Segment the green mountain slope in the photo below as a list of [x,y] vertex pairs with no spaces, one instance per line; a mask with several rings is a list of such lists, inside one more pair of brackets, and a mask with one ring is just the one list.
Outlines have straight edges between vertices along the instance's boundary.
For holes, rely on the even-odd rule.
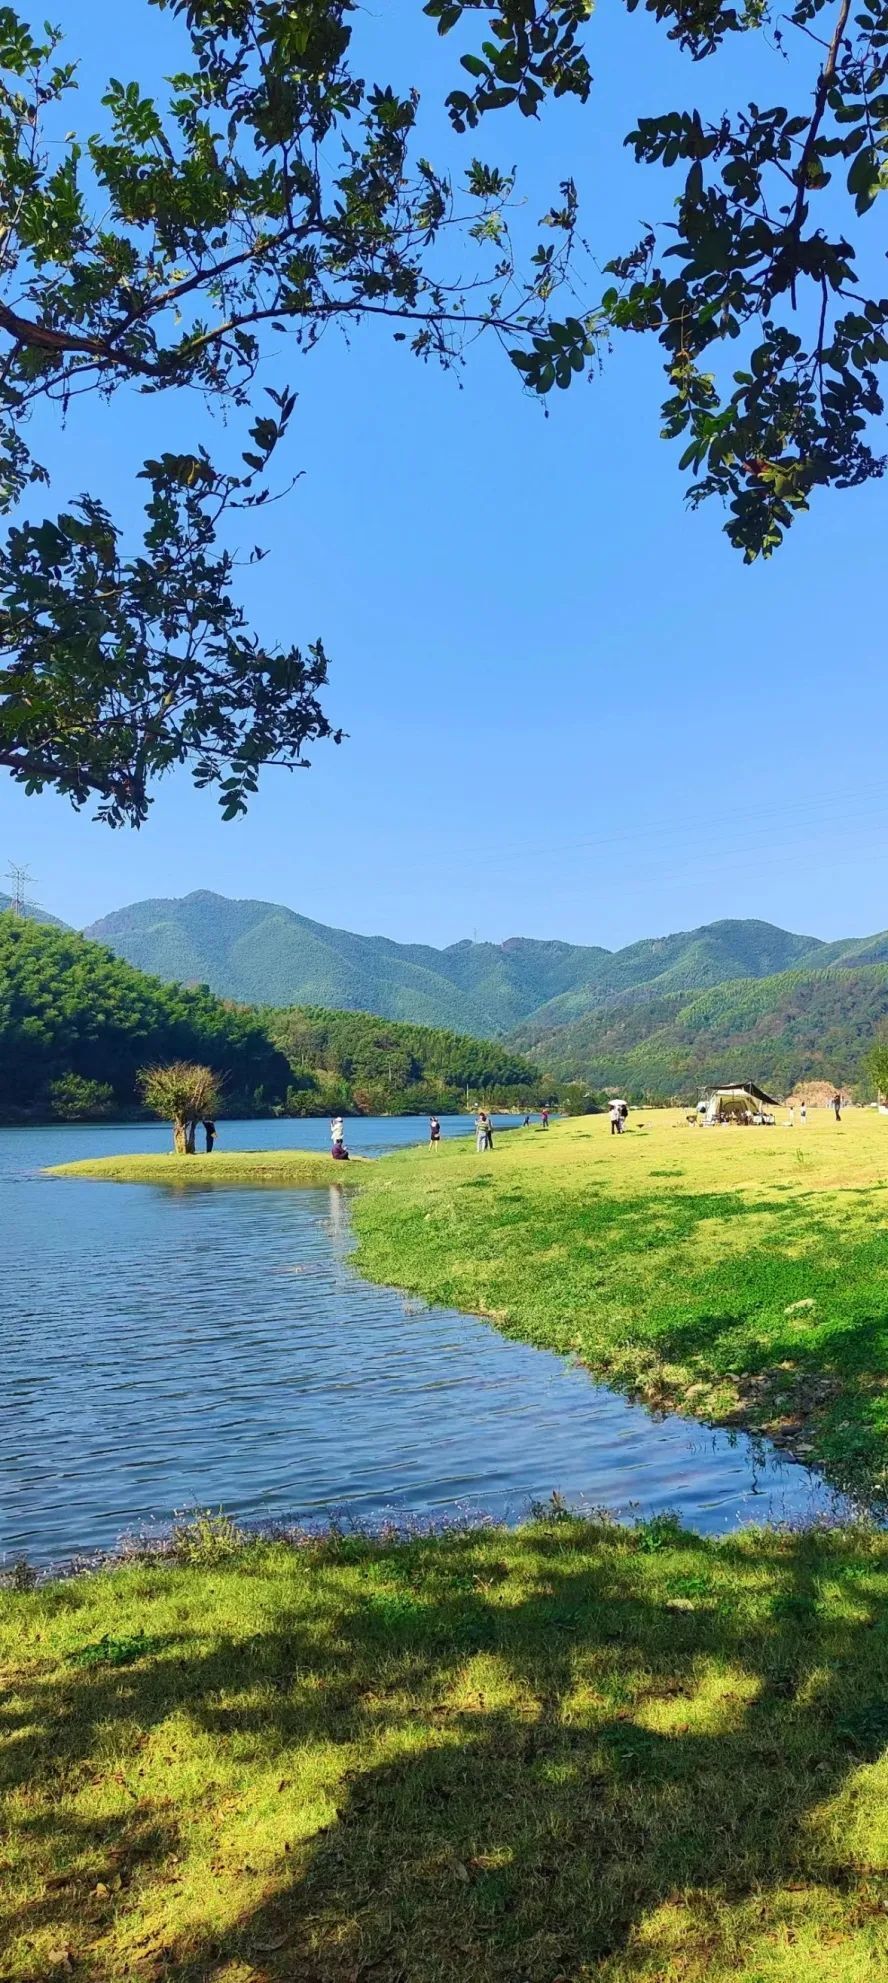
[[220,995],[255,1003],[316,1005],[376,1013],[389,1018],[483,1034],[507,1032],[535,1008],[583,978],[607,952],[564,943],[514,939],[504,945],[460,943],[443,950],[350,933],[313,922],[279,905],[249,900],[235,901],[203,890],[183,898],[140,902],[100,920],[86,932],[138,967],[175,981],[206,983]]
[[697,930],[639,942],[613,954],[599,947],[516,938],[502,944],[461,942],[442,949],[359,935],[321,925],[278,905],[199,892],[182,898],[138,902],[103,919],[87,932],[133,964],[167,979],[208,984],[217,994],[253,1003],[317,1005],[376,1013],[384,1017],[487,1035],[509,1033],[532,1018],[538,1032],[559,1025],[645,984],[664,990],[701,987],[740,977],[769,975],[810,959],[820,948],[816,941],[755,921],[722,921]]
[[537,1031],[558,1027],[629,992],[648,986],[653,991],[684,990],[717,985],[731,979],[767,977],[815,959],[822,947],[817,939],[796,935],[758,920],[722,920],[695,930],[655,939],[644,939],[617,952],[605,954],[586,981],[553,999],[532,1016]]
[[877,1030],[888,1021],[888,963],[856,967],[789,971],[770,977],[727,982],[699,992],[635,990],[623,998],[558,1029],[539,1032],[533,1041],[531,1026],[519,1030],[515,1043],[532,1049],[537,1063],[559,1079],[581,1079],[593,1088],[625,1088],[653,1099],[695,1099],[699,1088],[726,1080],[752,1078],[779,1093],[789,1092],[797,1081],[820,1078],[843,1085],[862,1078],[864,1057]]
[[510,1046],[360,1013],[302,1007],[263,1013],[270,1037],[288,1059],[292,1073],[287,1106],[292,1113],[319,1113],[326,1108],[364,1113],[459,1111],[466,1106],[466,1092],[511,1106],[532,1104],[538,1098],[539,1079],[536,1067]]
[[888,930],[873,936],[839,941],[817,946],[816,955],[802,960],[820,967],[835,965],[851,968],[860,965],[888,963]]

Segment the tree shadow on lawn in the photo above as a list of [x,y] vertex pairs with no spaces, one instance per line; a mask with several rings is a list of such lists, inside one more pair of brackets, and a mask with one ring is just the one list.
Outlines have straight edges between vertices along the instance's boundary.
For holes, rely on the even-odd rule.
[[[258,1640],[221,1637],[209,1653],[182,1641],[175,1655],[112,1673],[96,1670],[37,1680],[25,1689],[21,1730],[8,1727],[5,1785],[29,1784],[26,1849],[42,1855],[51,1836],[57,1881],[1,1924],[6,1939],[51,1925],[73,1974],[96,1983],[124,1978],[322,1983],[554,1983],[555,1977],[660,1978],[679,1946],[725,1974],[803,1902],[863,1936],[887,1897],[874,1868],[817,1818],[818,1808],[888,1742],[888,1635],[879,1627],[888,1581],[888,1543],[798,1536],[710,1545],[655,1524],[634,1534],[567,1522],[528,1533],[521,1561],[493,1535],[396,1548],[354,1546],[355,1563],[333,1554],[316,1574],[342,1580],[335,1626],[319,1634],[287,1611]],[[110,1818],[87,1820],[66,1808],[72,1785],[89,1781],[99,1731],[127,1722],[143,1734],[184,1712],[195,1733],[280,1776],[281,1813],[299,1830],[288,1770],[315,1742],[323,1748],[336,1819],[265,1866],[233,1928],[230,1908],[214,1933],[211,1909],[140,1944],[127,1912],[146,1887],[173,1888],[189,1845],[189,1821],[213,1802],[212,1768],[190,1807],[153,1796]],[[46,1983],[45,1955],[12,1975]],[[113,1872],[121,1890],[88,1897]],[[243,1851],[249,1857],[249,1795],[244,1800]],[[360,1563],[377,1567],[362,1585]]]

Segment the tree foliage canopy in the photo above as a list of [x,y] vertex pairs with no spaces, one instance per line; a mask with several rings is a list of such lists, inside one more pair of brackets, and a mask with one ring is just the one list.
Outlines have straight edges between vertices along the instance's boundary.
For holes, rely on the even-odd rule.
[[871,1047],[867,1060],[867,1071],[880,1099],[888,1097],[888,1031],[884,1027]]
[[222,1096],[222,1084],[215,1070],[201,1063],[178,1060],[170,1063],[156,1063],[141,1071],[138,1078],[140,1092],[147,1106],[172,1124],[176,1153],[193,1155],[195,1148],[195,1132],[198,1124],[211,1118],[218,1112]]
[[[888,359],[888,300],[859,276],[856,232],[888,181],[888,0],[853,14],[850,0],[791,0],[783,12],[762,0],[645,0],[644,9],[696,64],[742,35],[768,33],[779,53],[796,42],[812,60],[796,104],[745,105],[711,120],[692,104],[659,112],[642,106],[627,140],[639,162],[672,171],[673,217],[613,254],[605,288],[558,316],[557,294],[569,273],[577,297],[578,202],[572,179],[561,185],[524,260],[509,233],[514,174],[467,151],[458,180],[420,154],[417,93],[365,81],[355,69],[352,0],[150,0],[179,17],[191,56],[162,106],[132,81],[108,83],[101,132],[60,140],[61,112],[77,77],[49,28],[36,35],[9,6],[0,6],[0,170],[6,201],[0,240],[0,462],[7,509],[47,476],[26,443],[28,414],[47,401],[63,415],[75,396],[132,389],[164,400],[183,388],[251,422],[237,466],[218,464],[203,445],[165,450],[144,464],[147,521],[142,545],[131,546],[97,494],[84,491],[52,520],[15,522],[0,553],[0,762],[31,791],[50,784],[80,804],[93,794],[110,824],[144,820],[154,777],[185,762],[200,785],[216,785],[226,817],[243,810],[264,764],[302,765],[308,744],[334,734],[319,699],[328,667],[321,642],[273,652],[251,630],[238,599],[227,521],[270,500],[269,465],[294,410],[289,387],[259,400],[256,369],[276,339],[307,352],[327,327],[384,318],[419,357],[453,365],[480,333],[500,339],[532,392],[543,395],[593,370],[618,332],[652,335],[662,344],[667,382],[663,434],[680,441],[693,504],[713,496],[727,503],[727,535],[747,560],[771,552],[817,486],[849,487],[881,474],[882,369]],[[461,56],[461,80],[446,99],[456,134],[476,133],[496,111],[538,116],[548,97],[589,97],[588,0],[427,0],[440,36],[484,22],[480,49]]]

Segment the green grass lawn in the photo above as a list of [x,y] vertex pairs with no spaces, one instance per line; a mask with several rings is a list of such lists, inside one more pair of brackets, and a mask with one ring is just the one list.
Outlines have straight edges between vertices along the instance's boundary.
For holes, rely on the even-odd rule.
[[125,1983],[558,1983],[880,1983],[888,1963],[888,1538],[870,1534],[693,1538],[661,1520],[630,1531],[556,1519],[523,1529],[384,1545],[346,1539],[300,1551],[273,1544],[237,1549],[226,1534],[187,1545],[188,1565],[141,1564],[1,1599],[3,1832],[0,1931],[3,1983]]
[[698,1129],[676,1111],[633,1114],[623,1138],[611,1138],[606,1117],[565,1122],[548,1131],[508,1132],[482,1157],[467,1142],[400,1154],[375,1167],[352,1209],[360,1246],[356,1263],[367,1276],[488,1317],[505,1333],[583,1359],[596,1374],[657,1406],[676,1407],[714,1423],[758,1426],[806,1459],[822,1464],[835,1482],[870,1496],[888,1493],[888,1121],[861,1109],[839,1123],[819,1110],[803,1129]]
[[47,1168],[47,1176],[90,1178],[107,1182],[162,1184],[177,1187],[208,1183],[258,1185],[325,1185],[346,1182],[368,1163],[366,1159],[352,1158],[349,1163],[334,1163],[329,1152],[282,1150],[241,1151],[216,1149],[210,1156],[200,1153],[185,1157],[171,1152],[126,1154],[77,1161]]

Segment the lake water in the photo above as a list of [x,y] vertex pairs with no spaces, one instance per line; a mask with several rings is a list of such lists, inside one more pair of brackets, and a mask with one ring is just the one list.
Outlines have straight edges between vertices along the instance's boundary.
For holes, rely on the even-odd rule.
[[[464,1509],[520,1520],[530,1501],[553,1493],[625,1513],[674,1509],[694,1528],[719,1532],[753,1521],[807,1518],[833,1505],[816,1477],[739,1437],[714,1434],[676,1417],[659,1421],[592,1382],[585,1372],[547,1353],[508,1342],[481,1321],[362,1283],[349,1270],[348,1198],[336,1184],[317,1190],[129,1186],[41,1177],[39,1167],[97,1153],[168,1147],[165,1128],[79,1126],[0,1130],[2,1429],[0,1433],[0,1558],[24,1554],[44,1566],[78,1551],[112,1547],[122,1531],[164,1521],[189,1506],[220,1507],[251,1522],[283,1517],[449,1515]],[[221,1123],[221,1147],[326,1147],[326,1122]],[[350,1148],[372,1154],[425,1136],[425,1122],[386,1119],[348,1124]],[[443,1122],[444,1134],[466,1134],[463,1119]]]

